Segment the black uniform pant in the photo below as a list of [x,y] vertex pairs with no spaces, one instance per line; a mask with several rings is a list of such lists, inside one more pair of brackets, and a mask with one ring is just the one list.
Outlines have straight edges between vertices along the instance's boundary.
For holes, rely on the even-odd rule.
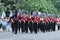
[[18,28],[20,34],[21,23],[22,22],[18,22]]
[[58,30],[60,30],[60,26],[58,24]]
[[17,34],[18,26],[18,20],[14,20],[14,30],[15,34]]
[[0,26],[0,30],[2,26],[2,25],[1,23]]
[[53,31],[55,31],[55,26],[53,26]]
[[27,34],[28,30],[28,21],[26,21],[25,24],[25,31]]
[[22,20],[21,22],[21,29],[22,33],[25,32],[25,24]]
[[34,32],[37,33],[37,22],[34,22],[34,27],[33,25],[34,29]]
[[38,22],[38,32],[40,30],[41,32],[41,24],[42,23]]
[[32,34],[33,30],[33,23],[31,22],[29,22],[29,30]]
[[14,23],[11,23],[12,33],[14,32]]

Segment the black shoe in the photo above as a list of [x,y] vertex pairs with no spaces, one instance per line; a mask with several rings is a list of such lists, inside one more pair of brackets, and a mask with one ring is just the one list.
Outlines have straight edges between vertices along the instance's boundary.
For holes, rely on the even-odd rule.
[[16,34],[18,33],[13,33]]

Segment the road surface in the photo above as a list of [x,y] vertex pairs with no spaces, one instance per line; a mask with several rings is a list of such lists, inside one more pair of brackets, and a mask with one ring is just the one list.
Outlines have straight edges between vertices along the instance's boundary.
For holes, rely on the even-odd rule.
[[43,33],[41,32],[36,33],[38,34],[32,33],[33,34],[29,33],[25,33],[21,34],[23,33],[14,34],[11,32],[4,32],[0,31],[0,40],[60,40],[60,31],[50,32]]

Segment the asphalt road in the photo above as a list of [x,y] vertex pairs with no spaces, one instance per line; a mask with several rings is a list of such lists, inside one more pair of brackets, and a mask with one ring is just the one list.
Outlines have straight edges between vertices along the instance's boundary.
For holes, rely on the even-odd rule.
[[29,33],[25,33],[21,34],[23,33],[14,34],[11,32],[6,32],[0,31],[0,40],[60,40],[60,31],[50,32],[43,33],[41,32],[36,33],[38,34],[32,33],[33,34]]

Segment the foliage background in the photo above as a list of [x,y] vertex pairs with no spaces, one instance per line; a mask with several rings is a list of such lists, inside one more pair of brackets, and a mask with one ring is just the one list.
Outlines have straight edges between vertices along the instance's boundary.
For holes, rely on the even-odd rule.
[[15,9],[20,10],[18,9],[22,10],[25,9],[23,10],[34,11],[38,11],[46,13],[50,13],[58,15],[60,15],[60,0],[0,0],[0,15],[4,9],[5,11],[8,10],[13,10]]

